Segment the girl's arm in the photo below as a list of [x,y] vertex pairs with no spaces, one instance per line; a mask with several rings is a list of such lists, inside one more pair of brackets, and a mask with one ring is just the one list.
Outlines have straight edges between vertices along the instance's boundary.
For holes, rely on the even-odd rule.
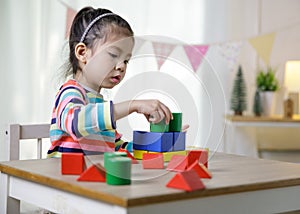
[[165,118],[167,125],[171,119],[173,119],[172,113],[171,113],[170,109],[158,100],[132,100],[116,104],[114,104],[114,117],[115,121],[124,117],[134,112],[140,113],[145,115],[145,116],[149,122],[157,123],[161,121],[161,120]]

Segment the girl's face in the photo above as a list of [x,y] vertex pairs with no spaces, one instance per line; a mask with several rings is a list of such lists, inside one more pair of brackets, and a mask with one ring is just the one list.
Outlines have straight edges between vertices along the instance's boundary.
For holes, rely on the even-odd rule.
[[78,78],[76,78],[79,82],[96,91],[99,92],[101,88],[112,88],[121,82],[125,75],[127,67],[128,62],[132,54],[134,43],[132,37],[127,37],[118,35],[108,39],[105,43],[101,43],[101,41],[95,44],[93,49],[88,49],[87,53],[86,62],[85,66],[83,67],[81,76]]

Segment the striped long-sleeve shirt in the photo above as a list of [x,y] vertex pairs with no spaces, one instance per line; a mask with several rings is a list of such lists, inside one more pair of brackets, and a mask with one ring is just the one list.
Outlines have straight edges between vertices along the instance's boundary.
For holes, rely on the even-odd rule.
[[71,79],[62,85],[56,96],[55,103],[52,114],[50,133],[51,146],[48,152],[48,157],[61,157],[61,153],[66,152],[80,152],[86,154],[96,154],[104,152],[115,151],[115,145],[116,137],[119,138],[119,134],[116,134],[116,127],[113,116],[113,105],[111,101],[108,102],[104,101],[102,96],[98,93],[81,85],[75,80]]

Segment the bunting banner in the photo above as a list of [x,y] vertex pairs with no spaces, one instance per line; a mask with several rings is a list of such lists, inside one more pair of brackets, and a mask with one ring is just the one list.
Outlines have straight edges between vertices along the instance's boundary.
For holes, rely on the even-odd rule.
[[253,47],[256,51],[257,53],[263,60],[266,64],[267,65],[269,65],[270,57],[272,50],[275,37],[275,32],[271,33],[256,37],[248,40],[249,42]]
[[236,69],[236,66],[238,62],[238,59],[240,55],[240,51],[242,47],[243,42],[241,41],[237,41],[239,42],[232,42],[222,43],[217,45],[220,56],[222,57],[227,64],[228,67],[230,71],[232,71]]
[[189,60],[191,64],[194,71],[195,72],[196,72],[204,57],[209,47],[208,45],[197,45],[189,46],[191,45],[186,45],[185,44],[184,49]]
[[65,38],[66,40],[69,37],[70,31],[71,26],[74,18],[76,15],[77,11],[76,11],[73,9],[69,7],[67,7],[66,20]]
[[176,46],[177,45],[172,44],[156,42],[152,42],[153,49],[155,54],[158,66],[158,70],[160,70],[161,67],[172,52]]

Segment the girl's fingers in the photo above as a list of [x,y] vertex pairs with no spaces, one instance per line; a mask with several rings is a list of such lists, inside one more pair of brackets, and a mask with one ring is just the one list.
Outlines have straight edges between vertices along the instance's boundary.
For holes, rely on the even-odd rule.
[[186,132],[189,127],[189,126],[190,125],[186,124],[182,126],[182,132]]

